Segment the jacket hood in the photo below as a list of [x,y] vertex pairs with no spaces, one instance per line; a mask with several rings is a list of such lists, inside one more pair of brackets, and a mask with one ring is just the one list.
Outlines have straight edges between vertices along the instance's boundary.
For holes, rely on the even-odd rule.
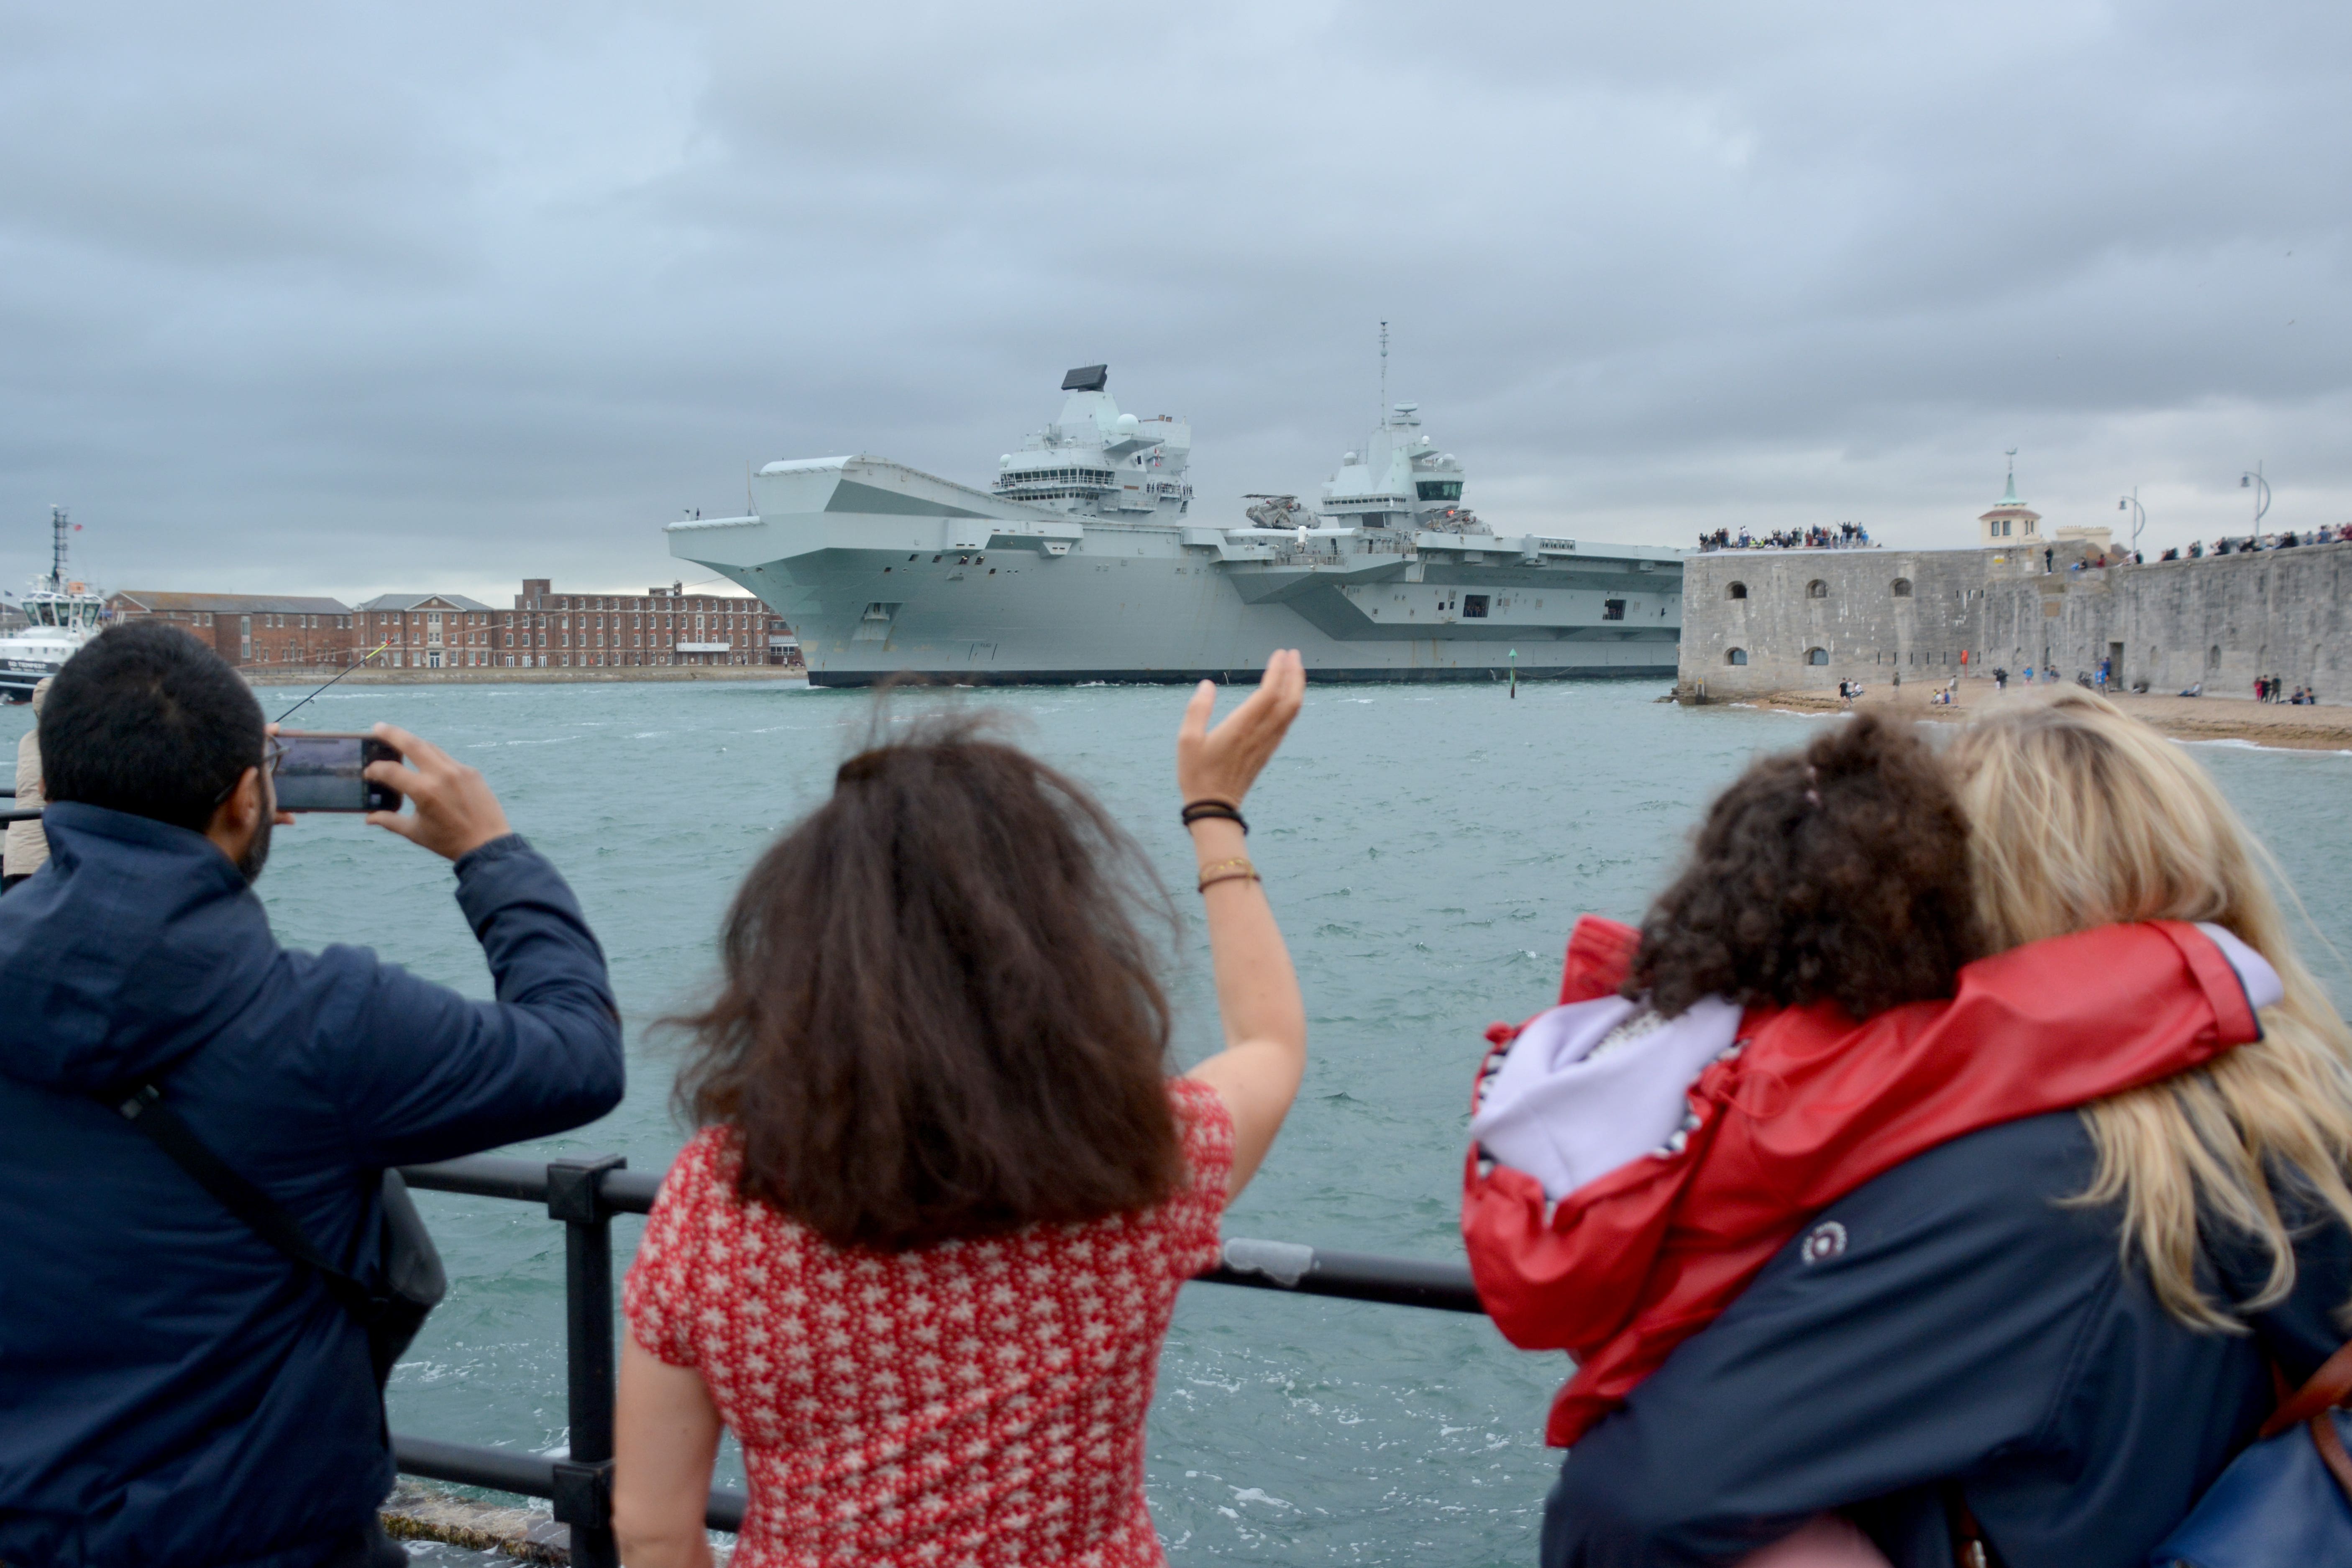
[[0,1074],[25,1083],[68,1092],[88,1092],[157,1073],[201,1045],[260,992],[280,955],[262,906],[228,859],[202,835],[162,822],[78,803],[48,805],[42,821],[52,856],[44,869],[0,900]]

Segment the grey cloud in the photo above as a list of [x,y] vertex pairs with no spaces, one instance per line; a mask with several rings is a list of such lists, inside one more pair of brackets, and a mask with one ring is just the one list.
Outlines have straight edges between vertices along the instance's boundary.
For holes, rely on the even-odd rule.
[[2116,493],[2139,482],[2160,544],[2240,522],[2237,470],[2263,456],[2281,479],[2273,522],[2352,519],[2344,135],[2352,21],[2337,8],[2080,5],[1437,8],[1403,5],[796,8],[748,5],[0,9],[0,579],[35,571],[47,504],[70,502],[109,584],[371,591],[425,582],[499,595],[527,572],[618,587],[669,575],[657,526],[682,508],[739,505],[747,461],[866,448],[971,480],[1052,410],[1062,368],[1105,358],[1129,405],[1194,419],[1202,509],[1224,511],[1242,490],[1310,488],[1374,412],[1374,323],[1393,321],[1391,395],[1418,399],[1488,516],[1672,543],[1715,524],[1862,519],[1899,542],[1962,542],[2014,444],[2030,498],[2062,521],[2110,521]]

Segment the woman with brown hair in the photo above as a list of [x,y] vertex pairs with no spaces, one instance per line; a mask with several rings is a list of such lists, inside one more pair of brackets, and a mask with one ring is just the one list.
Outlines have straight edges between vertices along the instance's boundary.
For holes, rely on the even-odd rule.
[[1159,1350],[1181,1285],[1216,1261],[1219,1215],[1265,1158],[1304,1073],[1305,1016],[1290,960],[1244,847],[1242,799],[1301,707],[1305,677],[1297,654],[1276,653],[1255,695],[1213,731],[1213,685],[1195,689],[1178,738],[1178,781],[1197,856],[1226,1047],[1177,1080],[1166,1078],[1170,1009],[1134,915],[1149,875],[1133,843],[1077,784],[967,721],[935,721],[842,763],[832,797],[762,857],[725,922],[721,994],[690,1023],[697,1041],[677,1093],[702,1128],[670,1168],[627,1284],[614,1495],[614,1526],[632,1568],[707,1563],[702,1513],[722,1423],[741,1441],[751,1490],[737,1563],[1157,1563],[1162,1559],[1143,1495],[1143,1426]]

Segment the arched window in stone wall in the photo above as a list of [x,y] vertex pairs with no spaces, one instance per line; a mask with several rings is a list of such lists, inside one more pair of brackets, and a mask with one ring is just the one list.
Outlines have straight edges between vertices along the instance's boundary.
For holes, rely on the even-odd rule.
[[1746,666],[1748,662],[1748,657],[1745,648],[1734,647],[1727,650],[1727,663],[1732,666]]
[[1730,600],[1745,600],[1748,597],[1748,588],[1744,582],[1734,581],[1728,584],[1727,590],[1727,598]]
[[1913,585],[1910,580],[1903,577],[1893,580],[1891,586],[1893,597],[1913,597]]
[[1817,579],[1810,582],[1806,589],[1806,594],[1809,598],[1824,599],[1829,596],[1828,586],[1824,581]]
[[1820,647],[1814,647],[1808,650],[1806,659],[1807,665],[1819,667],[1828,665],[1830,661],[1829,655],[1826,649]]
[[2219,670],[2221,661],[2221,649],[2217,644],[2209,648],[2206,663],[2206,668],[2210,670]]

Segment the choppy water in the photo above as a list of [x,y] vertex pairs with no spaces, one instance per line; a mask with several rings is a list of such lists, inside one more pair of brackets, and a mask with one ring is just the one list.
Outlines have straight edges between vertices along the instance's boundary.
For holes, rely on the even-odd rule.
[[[1491,687],[1318,689],[1252,801],[1253,850],[1297,957],[1311,1021],[1312,1068],[1282,1142],[1229,1219],[1227,1232],[1423,1257],[1458,1257],[1455,1212],[1468,1081],[1489,1020],[1526,1016],[1548,1002],[1565,931],[1579,910],[1633,916],[1663,879],[1702,801],[1756,752],[1801,742],[1814,720],[1655,704],[1656,682]],[[1479,1319],[1201,1286],[1185,1292],[1166,1351],[1151,1429],[1150,1500],[1173,1554],[1247,1563],[1527,1563],[1555,1461],[1538,1434],[1560,1359],[1517,1353]],[[735,879],[779,828],[815,802],[870,723],[871,700],[857,694],[734,685],[370,689],[322,699],[315,728],[354,729],[389,718],[481,766],[523,830],[565,871],[607,948],[630,1030],[632,1089],[612,1118],[530,1152],[619,1151],[635,1169],[660,1169],[683,1140],[666,1106],[673,1061],[645,1027],[708,981],[715,927]],[[419,1194],[448,1262],[454,1288],[392,1384],[393,1422],[401,1430],[541,1451],[564,1443],[561,1229],[528,1205]],[[366,943],[426,976],[487,996],[488,980],[440,861],[351,819],[311,818],[280,834],[262,889],[283,942]],[[1027,743],[1092,786],[1183,890],[1192,863],[1176,816],[1171,763],[1181,690],[1109,688],[942,694],[1013,714]],[[2202,745],[2197,752],[2286,861],[2322,933],[2352,952],[2352,832],[2338,804],[2352,778],[2352,757]],[[1181,955],[1179,1055],[1195,1059],[1216,1037],[1198,923]],[[11,747],[28,718],[0,710],[0,739]],[[617,1227],[625,1258],[641,1221]]]

